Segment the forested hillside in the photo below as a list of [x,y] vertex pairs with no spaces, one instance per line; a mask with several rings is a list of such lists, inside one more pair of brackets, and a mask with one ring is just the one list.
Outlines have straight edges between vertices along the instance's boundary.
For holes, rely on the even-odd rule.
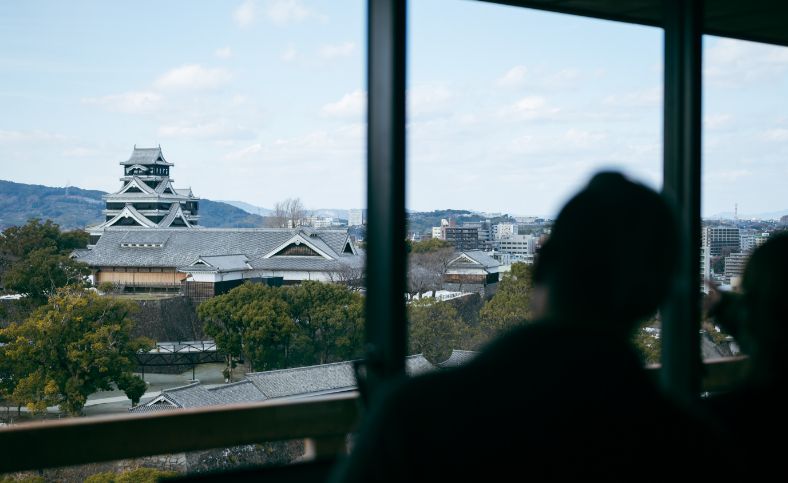
[[[23,225],[30,218],[50,219],[64,229],[82,228],[100,222],[103,218],[102,211],[104,207],[104,202],[101,197],[106,193],[96,190],[86,190],[74,187],[58,188],[39,185],[32,185],[0,180],[0,230],[10,226]],[[251,214],[225,203],[201,199],[200,204],[201,225],[207,227],[264,227],[264,218],[258,215]]]

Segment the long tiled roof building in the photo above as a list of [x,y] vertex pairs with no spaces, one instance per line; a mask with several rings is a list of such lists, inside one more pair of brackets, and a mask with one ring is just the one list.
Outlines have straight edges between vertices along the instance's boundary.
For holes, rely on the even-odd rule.
[[74,251],[73,257],[91,266],[95,283],[110,282],[127,291],[182,292],[197,302],[225,292],[247,280],[264,282],[273,285],[296,283],[307,280],[348,282],[360,278],[363,266],[363,254],[357,249],[345,230],[316,230],[306,227],[291,229],[250,229],[204,228],[198,225],[198,199],[188,190],[176,190],[169,175],[172,164],[165,160],[160,148],[135,148],[131,157],[122,163],[124,168],[123,187],[119,192],[106,196],[106,221],[89,229],[91,240],[87,250]]
[[[352,391],[358,389],[352,360],[334,363],[251,373],[246,374],[243,380],[235,383],[206,386],[196,382],[184,386],[163,390],[159,396],[131,410],[133,412],[150,412],[174,409],[273,400],[300,399]],[[431,363],[421,354],[406,357],[406,371],[409,376],[416,376],[436,370],[436,366]]]
[[246,281],[275,280],[275,284],[289,284],[309,280],[328,282],[349,279],[341,274],[356,273],[360,276],[364,261],[363,256],[343,230],[282,229],[133,229],[107,228],[90,249],[76,253],[77,259],[91,266],[95,283],[111,282],[133,292],[134,288],[163,291],[181,291],[198,301],[224,292]]

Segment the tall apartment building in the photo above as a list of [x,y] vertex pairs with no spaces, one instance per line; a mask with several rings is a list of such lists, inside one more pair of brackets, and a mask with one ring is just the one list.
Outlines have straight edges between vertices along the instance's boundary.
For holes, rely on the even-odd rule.
[[719,225],[717,226],[705,226],[702,232],[702,244],[709,248],[710,257],[722,256],[724,249],[733,253],[741,251],[740,231],[738,227]]
[[492,226],[493,235],[493,239],[498,240],[513,235],[517,235],[517,226],[512,223],[499,223]]
[[363,211],[360,209],[352,209],[348,211],[348,226],[358,226],[363,225]]
[[442,239],[447,241],[454,245],[457,250],[479,250],[478,228],[450,226],[441,226],[442,234]]
[[708,293],[708,288],[706,284],[706,280],[711,280],[711,269],[710,256],[708,248],[704,246],[701,246],[700,251],[700,277],[701,289],[704,293]]
[[491,248],[492,233],[492,229],[491,225],[489,221],[480,221],[478,222],[463,222],[462,225],[463,228],[476,228],[478,231],[478,237],[480,249],[484,249],[485,250]]
[[739,277],[743,274],[746,263],[749,257],[749,253],[740,252],[738,253],[732,253],[728,256],[725,257],[724,262],[725,266],[724,273],[725,279],[730,284],[733,277]]

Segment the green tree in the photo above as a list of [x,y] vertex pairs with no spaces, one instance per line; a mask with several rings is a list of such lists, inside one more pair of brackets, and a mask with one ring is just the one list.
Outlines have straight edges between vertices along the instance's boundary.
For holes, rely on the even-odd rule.
[[68,286],[53,294],[46,305],[39,308],[22,324],[13,324],[0,331],[0,337],[8,341],[3,354],[17,367],[26,369],[19,376],[11,395],[13,401],[27,406],[32,412],[44,412],[47,406],[57,405],[71,415],[80,414],[88,395],[99,390],[110,390],[113,384],[134,390],[133,383],[127,378],[135,366],[135,353],[152,345],[147,339],[131,339],[133,322],[129,315],[136,307],[128,302],[98,296],[92,292]]
[[58,225],[49,220],[42,223],[37,219],[30,219],[26,225],[9,227],[0,236],[0,286],[29,296],[22,303],[33,306],[42,305],[56,288],[81,281],[90,272],[87,266],[70,259],[69,254],[75,249],[87,246],[89,235],[85,232],[80,230],[61,232]]
[[219,349],[226,356],[227,374],[232,368],[233,360],[239,357],[249,360],[253,370],[266,370],[352,359],[361,355],[363,344],[363,304],[361,295],[346,286],[309,281],[293,287],[269,287],[264,285],[247,283],[226,293],[203,302],[198,309],[198,315],[205,323],[205,332],[215,340]]
[[90,274],[90,270],[88,266],[59,253],[53,246],[34,250],[12,264],[4,275],[4,285],[10,289],[25,295],[35,302],[42,303],[59,288],[68,285],[82,285],[86,276]]
[[533,285],[531,271],[531,266],[523,263],[513,263],[510,272],[503,277],[495,294],[492,299],[485,303],[480,312],[481,343],[485,342],[510,329],[529,320],[531,316],[530,311],[530,296]]
[[653,317],[649,320],[644,322],[637,328],[632,337],[632,341],[635,348],[640,354],[643,360],[647,364],[655,364],[660,362],[661,350],[661,340],[659,334],[660,323],[656,317]]
[[154,483],[177,476],[177,473],[172,471],[165,471],[151,468],[141,467],[134,469],[125,471],[120,473],[108,472],[97,473],[86,478],[84,483]]
[[119,389],[123,390],[127,396],[131,401],[132,407],[137,406],[137,405],[147,389],[147,385],[143,379],[135,375],[128,373],[121,375],[116,383]]
[[3,235],[0,239],[0,254],[7,256],[18,258],[22,258],[33,251],[45,248],[53,248],[59,251],[60,247],[58,243],[60,239],[60,231],[58,225],[49,220],[43,223],[38,219],[30,219],[28,223],[22,226],[12,226],[3,231]]
[[455,307],[447,302],[441,302],[428,298],[424,298],[413,302],[408,305],[409,325],[409,339],[410,353],[422,353],[429,360],[434,363],[445,361],[450,356],[452,349],[461,348],[462,343],[466,338],[466,333],[469,329],[462,321]]
[[453,249],[453,245],[447,241],[436,238],[430,238],[415,242],[409,242],[407,245],[408,251],[414,253],[427,253],[434,252],[446,249]]
[[286,296],[290,304],[291,313],[299,328],[310,340],[313,348],[314,362],[321,364],[360,357],[363,346],[363,300],[361,296],[345,286],[311,281],[307,281],[289,289]]
[[226,364],[225,375],[229,381],[235,358],[245,358],[250,360],[253,369],[265,369],[279,367],[286,367],[289,362],[293,336],[298,329],[290,315],[290,308],[283,298],[281,289],[259,284],[246,283],[225,294],[207,300],[198,306],[198,315],[205,323],[204,332],[216,341],[218,349],[225,355]]

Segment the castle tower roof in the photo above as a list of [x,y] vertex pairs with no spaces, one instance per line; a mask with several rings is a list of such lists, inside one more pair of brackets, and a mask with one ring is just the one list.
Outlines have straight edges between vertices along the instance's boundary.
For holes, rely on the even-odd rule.
[[135,144],[131,157],[128,160],[120,162],[121,165],[133,165],[137,164],[142,165],[154,165],[174,166],[174,164],[166,161],[164,157],[160,146],[153,148],[137,148]]

